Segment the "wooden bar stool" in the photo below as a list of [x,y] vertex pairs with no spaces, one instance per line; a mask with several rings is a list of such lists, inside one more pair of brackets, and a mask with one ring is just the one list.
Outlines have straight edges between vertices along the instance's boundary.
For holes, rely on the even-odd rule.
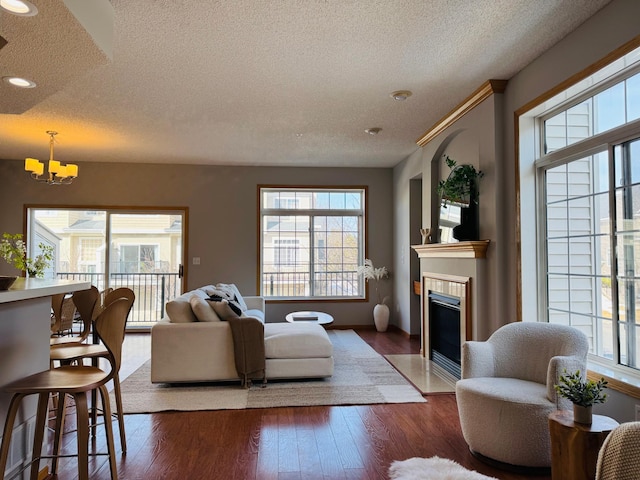
[[[60,452],[65,395],[71,395],[76,403],[78,459],[78,479],[89,480],[88,470],[89,416],[87,401],[87,394],[94,390],[99,391],[105,418],[111,418],[111,408],[106,383],[113,378],[116,366],[110,348],[110,343],[121,334],[106,332],[103,340],[110,353],[108,357],[111,368],[108,373],[94,366],[75,365],[71,366],[67,365],[31,375],[3,386],[1,391],[12,394],[0,449],[0,472],[5,472],[13,427],[22,399],[27,396],[35,394],[39,395],[31,465],[31,478],[36,479],[38,475],[40,459],[49,457],[41,455],[49,398],[50,394],[58,394],[60,399],[57,412],[53,451],[52,474],[57,474],[58,459]],[[99,333],[102,325],[110,325],[112,332],[119,328],[123,331],[130,307],[128,299],[118,299],[106,307],[95,322]],[[117,472],[112,425],[110,421],[104,421],[111,478],[117,480]]]
[[52,295],[52,301],[53,321],[51,327],[52,334],[61,337],[72,332],[73,322],[76,311],[76,307],[71,297],[68,297],[64,294]]
[[93,314],[95,306],[99,299],[100,293],[96,287],[92,286],[90,289],[74,292],[71,298],[72,302],[80,316],[83,325],[82,330],[79,335],[64,337],[55,337],[51,338],[50,343],[52,347],[64,346],[70,344],[74,345],[84,343],[90,334],[93,320]]
[[[52,347],[50,351],[50,362],[59,361],[63,363],[77,362],[81,364],[84,358],[92,359],[107,358],[112,362],[113,368],[114,396],[116,400],[116,415],[118,422],[122,452],[127,453],[126,440],[119,371],[121,365],[122,347],[126,325],[126,320],[135,300],[135,294],[131,289],[123,287],[115,290],[106,296],[104,301],[107,306],[119,299],[125,299],[128,305],[128,311],[122,324],[122,320],[109,322],[109,318],[100,318],[96,320],[94,329],[102,343],[80,344]],[[91,409],[92,424],[96,423],[95,407]],[[95,403],[95,398],[92,394],[92,408]]]

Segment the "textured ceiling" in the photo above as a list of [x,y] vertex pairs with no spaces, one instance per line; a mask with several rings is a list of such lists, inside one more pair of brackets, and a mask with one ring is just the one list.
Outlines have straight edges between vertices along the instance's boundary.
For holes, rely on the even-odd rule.
[[[37,17],[18,17],[0,12],[0,35],[10,43],[0,50],[0,75],[20,75],[32,78],[40,85],[31,91],[20,91],[4,84],[0,88],[0,113],[24,106],[24,113],[0,115],[0,159],[48,158],[48,130],[57,130],[56,159],[81,164],[88,161],[260,165],[391,167],[416,150],[416,139],[488,79],[508,79],[601,8],[607,0],[113,0],[113,51],[103,54],[75,17],[64,10],[73,0],[30,0],[40,9]],[[413,95],[402,103],[389,98],[394,90],[411,90]],[[376,137],[363,132],[369,127],[383,128]]]

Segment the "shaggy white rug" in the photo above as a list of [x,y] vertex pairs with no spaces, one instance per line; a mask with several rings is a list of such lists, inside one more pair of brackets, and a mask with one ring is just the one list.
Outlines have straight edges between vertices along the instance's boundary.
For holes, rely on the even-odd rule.
[[425,458],[414,457],[403,461],[394,461],[389,468],[390,480],[498,480],[494,477],[488,477],[477,472],[468,470],[455,462],[450,460],[437,457]]

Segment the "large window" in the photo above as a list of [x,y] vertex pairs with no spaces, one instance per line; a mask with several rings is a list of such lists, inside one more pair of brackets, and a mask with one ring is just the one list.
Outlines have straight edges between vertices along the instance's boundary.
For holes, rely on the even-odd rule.
[[45,277],[89,281],[100,290],[125,286],[134,290],[136,298],[127,328],[149,327],[163,317],[166,300],[178,296],[181,290],[181,268],[183,256],[183,228],[186,218],[186,211],[180,209],[168,211],[156,211],[149,209],[109,209],[101,210],[77,208],[57,208],[45,206],[30,206],[27,212],[30,255],[36,254],[39,243],[53,246],[53,260],[50,270],[45,273]]
[[271,188],[261,187],[260,191],[261,225],[261,256],[260,260],[261,292],[265,297],[285,299],[326,298],[364,298],[364,285],[357,273],[357,268],[364,260],[365,188],[333,189],[311,188]]
[[584,80],[581,88],[574,87],[547,102],[544,111],[538,113],[533,124],[539,142],[536,169],[537,196],[539,200],[538,220],[540,261],[538,274],[539,288],[539,311],[549,322],[570,325],[584,332],[590,340],[590,366],[600,364],[640,379],[640,304],[640,119],[640,68],[637,64],[638,52],[633,52],[620,60],[605,73],[599,72]]

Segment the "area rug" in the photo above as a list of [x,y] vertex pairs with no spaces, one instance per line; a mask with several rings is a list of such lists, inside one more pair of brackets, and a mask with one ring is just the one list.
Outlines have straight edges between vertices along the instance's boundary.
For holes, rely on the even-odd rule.
[[239,382],[199,384],[150,384],[150,360],[122,382],[123,409],[126,414],[168,411],[186,411],[328,405],[344,405],[425,402],[424,397],[381,356],[377,353],[352,330],[328,330],[334,349],[334,375],[327,379],[287,381],[270,381],[264,389],[257,384],[249,389],[240,388]]
[[494,477],[489,477],[481,474],[475,471],[468,470],[455,462],[450,460],[437,457],[425,458],[414,457],[403,461],[394,461],[389,468],[390,480],[498,480]]

